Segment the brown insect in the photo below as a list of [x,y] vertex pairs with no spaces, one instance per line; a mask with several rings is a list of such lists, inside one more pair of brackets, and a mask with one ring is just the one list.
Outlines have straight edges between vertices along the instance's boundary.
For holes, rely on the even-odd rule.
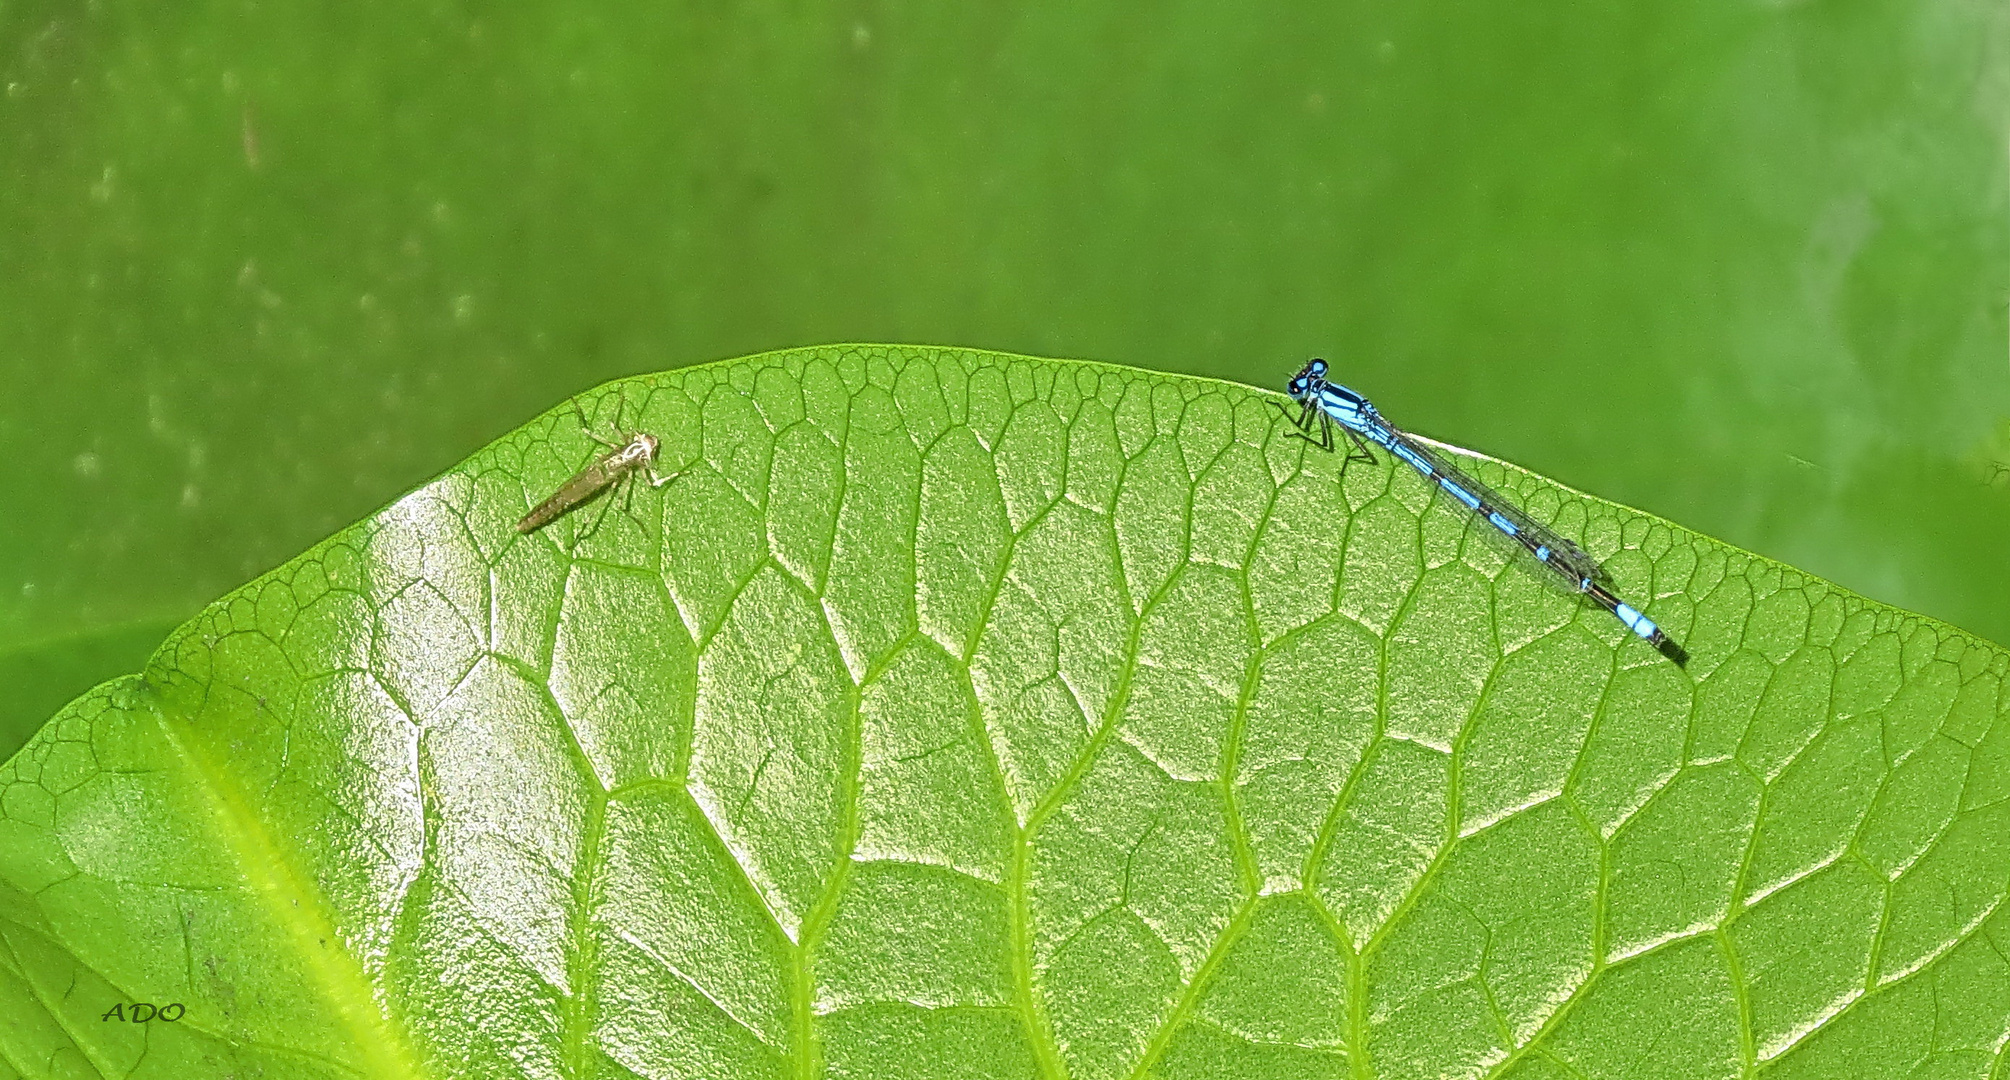
[[653,435],[637,432],[618,442],[603,439],[587,430],[588,436],[608,448],[609,452],[595,460],[562,484],[556,492],[535,507],[517,523],[517,532],[526,534],[541,528],[564,514],[640,473],[647,476],[651,487],[662,487],[682,473],[674,473],[666,477],[658,476],[653,467],[659,450],[659,440]]

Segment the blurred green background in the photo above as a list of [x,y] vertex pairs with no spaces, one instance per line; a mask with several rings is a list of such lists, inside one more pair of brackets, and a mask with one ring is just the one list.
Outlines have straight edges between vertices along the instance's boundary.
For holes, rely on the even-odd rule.
[[139,665],[164,632],[222,593],[389,500],[572,392],[609,378],[790,345],[852,340],[948,343],[1110,361],[1274,385],[1315,352],[1403,426],[1495,454],[1986,636],[2010,643],[2010,183],[2010,9],[1997,0],[1673,0],[1611,3],[977,4],[182,3],[0,1],[0,729],[0,757],[75,692]]

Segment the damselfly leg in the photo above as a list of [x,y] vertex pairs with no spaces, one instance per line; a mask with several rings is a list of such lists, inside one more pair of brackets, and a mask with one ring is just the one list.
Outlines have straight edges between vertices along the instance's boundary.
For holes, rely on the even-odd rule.
[[[1336,448],[1333,438],[1334,422],[1311,402],[1303,402],[1297,416],[1293,417],[1289,408],[1282,403],[1273,401],[1294,430],[1289,435],[1312,443],[1327,452],[1334,452]],[[1364,438],[1352,429],[1339,424],[1341,431],[1351,444],[1342,462],[1343,475],[1347,464],[1358,461],[1371,466],[1377,464],[1377,459]],[[1316,423],[1320,437],[1314,438],[1311,432]]]

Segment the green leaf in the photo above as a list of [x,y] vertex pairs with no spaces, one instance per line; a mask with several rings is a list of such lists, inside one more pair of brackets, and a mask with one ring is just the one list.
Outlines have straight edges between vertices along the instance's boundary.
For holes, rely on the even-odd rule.
[[[0,1077],[736,1077],[1815,1077],[1998,1073],[2010,1019],[2010,738],[2004,652],[1947,627],[1483,458],[1472,468],[1589,549],[1695,656],[1686,671],[1526,571],[1400,464],[1350,465],[1287,436],[1274,392],[1094,364],[900,346],[782,352],[613,384],[516,432],[431,484],[218,602],[168,640],[142,675],[108,683],[68,707],[0,770]],[[597,452],[580,421],[657,433],[674,483],[609,496],[525,537],[516,518]],[[134,1004],[185,1009],[175,1022],[131,1020]]]
[[182,622],[178,619],[153,619],[102,628],[76,635],[0,650],[0,687],[6,688],[7,706],[0,709],[0,755],[11,756],[45,720],[83,689],[101,681],[106,674],[140,668],[165,636]]
[[[175,622],[423,481],[572,391],[620,375],[791,343],[866,339],[987,343],[1272,385],[1308,355],[1329,356],[1404,425],[1503,457],[2010,645],[2010,438],[2005,296],[2010,294],[2010,6],[1990,0],[1672,0],[1662,3],[1286,2],[1253,19],[1243,4],[1013,3],[973,18],[966,5],[344,0],[342,18],[313,3],[0,0],[0,504],[20,527],[0,528],[0,653],[143,621]],[[48,698],[0,681],[0,729],[38,726],[57,703],[143,662],[137,654],[76,663]]]

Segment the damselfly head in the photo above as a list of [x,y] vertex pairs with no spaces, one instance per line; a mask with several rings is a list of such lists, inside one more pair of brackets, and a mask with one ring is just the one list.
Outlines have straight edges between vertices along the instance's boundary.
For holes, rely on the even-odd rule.
[[1313,392],[1313,383],[1321,381],[1327,368],[1324,360],[1315,358],[1307,363],[1287,384],[1287,393],[1295,399],[1303,401]]

